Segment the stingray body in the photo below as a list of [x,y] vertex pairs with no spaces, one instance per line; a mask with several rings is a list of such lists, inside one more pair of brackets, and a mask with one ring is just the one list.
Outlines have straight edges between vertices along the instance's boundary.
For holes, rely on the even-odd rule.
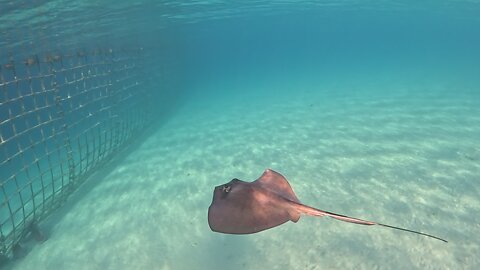
[[228,183],[215,187],[213,196],[213,200],[208,211],[208,222],[211,229],[216,232],[231,234],[249,234],[258,232],[275,227],[289,221],[297,222],[302,214],[306,215],[319,217],[328,216],[342,221],[364,225],[377,225],[418,234],[447,242],[447,241],[432,235],[416,231],[360,219],[333,213],[318,209],[302,204],[296,196],[286,178],[279,173],[267,168],[260,178],[252,182],[247,182],[237,179],[233,179]]

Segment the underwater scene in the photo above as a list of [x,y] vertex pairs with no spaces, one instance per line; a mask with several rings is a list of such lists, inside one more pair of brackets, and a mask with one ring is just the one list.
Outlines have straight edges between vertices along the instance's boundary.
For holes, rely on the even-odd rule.
[[220,269],[480,269],[480,43],[480,1],[452,1],[152,1],[12,1],[0,0],[0,269]]

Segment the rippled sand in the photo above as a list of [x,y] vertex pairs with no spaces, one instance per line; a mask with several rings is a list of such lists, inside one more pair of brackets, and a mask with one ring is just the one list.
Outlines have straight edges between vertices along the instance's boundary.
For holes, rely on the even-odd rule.
[[[256,94],[202,99],[192,98],[137,149],[102,175],[93,176],[83,189],[84,195],[75,196],[63,215],[44,224],[50,235],[48,241],[34,247],[28,256],[16,263],[13,269],[322,269],[474,269],[480,267],[480,200],[480,98],[474,91],[456,92],[450,89],[435,89],[430,92],[421,87],[403,86],[398,89],[381,89],[370,96],[330,90],[327,85],[317,91],[308,89],[288,97],[272,94]],[[302,217],[297,224],[291,223],[257,234],[240,236],[216,234],[210,231],[207,222],[207,209],[211,201],[213,187],[232,179],[253,180],[260,176],[265,168],[272,168],[284,174],[303,203],[329,211],[430,233],[449,240],[449,244],[416,235],[374,226],[369,227],[350,224],[327,218]]]

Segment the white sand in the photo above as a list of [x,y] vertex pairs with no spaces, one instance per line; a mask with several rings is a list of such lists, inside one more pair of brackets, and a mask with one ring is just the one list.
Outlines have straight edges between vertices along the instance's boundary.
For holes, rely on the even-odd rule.
[[[264,94],[198,99],[194,97],[152,136],[107,175],[90,179],[87,184],[92,187],[86,195],[77,197],[64,216],[52,224],[48,241],[34,247],[28,256],[16,263],[13,269],[321,269],[478,269],[480,265],[480,179],[480,100],[477,93],[449,94],[449,89],[433,89],[436,94],[419,93],[425,88],[384,89],[397,95],[373,93],[370,97],[347,93],[326,94],[327,85],[314,92],[311,86],[291,97]],[[207,210],[212,198],[213,187],[235,178],[254,181],[266,168],[272,168],[286,175],[301,201],[321,209],[430,233],[449,240],[448,244],[432,239],[376,226],[369,227],[345,223],[327,218],[302,217],[297,224],[291,223],[257,234],[241,236],[224,235],[211,232],[207,222]]]

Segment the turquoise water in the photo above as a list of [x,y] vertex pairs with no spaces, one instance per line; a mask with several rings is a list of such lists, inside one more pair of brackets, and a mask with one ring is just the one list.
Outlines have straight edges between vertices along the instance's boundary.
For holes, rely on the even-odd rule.
[[[66,8],[61,2],[31,6],[32,11],[57,14],[57,20],[50,21],[40,16],[31,27],[44,24],[59,30],[55,46],[61,48],[74,44],[135,44],[145,48],[145,85],[153,93],[169,92],[158,99],[158,126],[121,160],[91,178],[60,213],[41,224],[49,233],[48,241],[34,246],[27,256],[8,267],[14,269],[476,269],[480,266],[480,200],[480,33],[480,3],[475,1],[413,2],[404,1],[336,2],[291,2],[248,1],[240,5],[219,1],[204,1],[122,4],[97,4],[86,1]],[[448,243],[376,226],[367,227],[324,218],[303,217],[295,224],[291,222],[257,234],[237,236],[213,233],[208,226],[207,213],[214,187],[236,178],[249,181],[257,179],[267,167],[285,174],[302,203],[329,211],[428,233],[447,239]],[[18,12],[7,19],[28,21],[29,14]],[[166,116],[160,113],[162,107],[172,107]],[[40,42],[46,47],[54,42]]]

